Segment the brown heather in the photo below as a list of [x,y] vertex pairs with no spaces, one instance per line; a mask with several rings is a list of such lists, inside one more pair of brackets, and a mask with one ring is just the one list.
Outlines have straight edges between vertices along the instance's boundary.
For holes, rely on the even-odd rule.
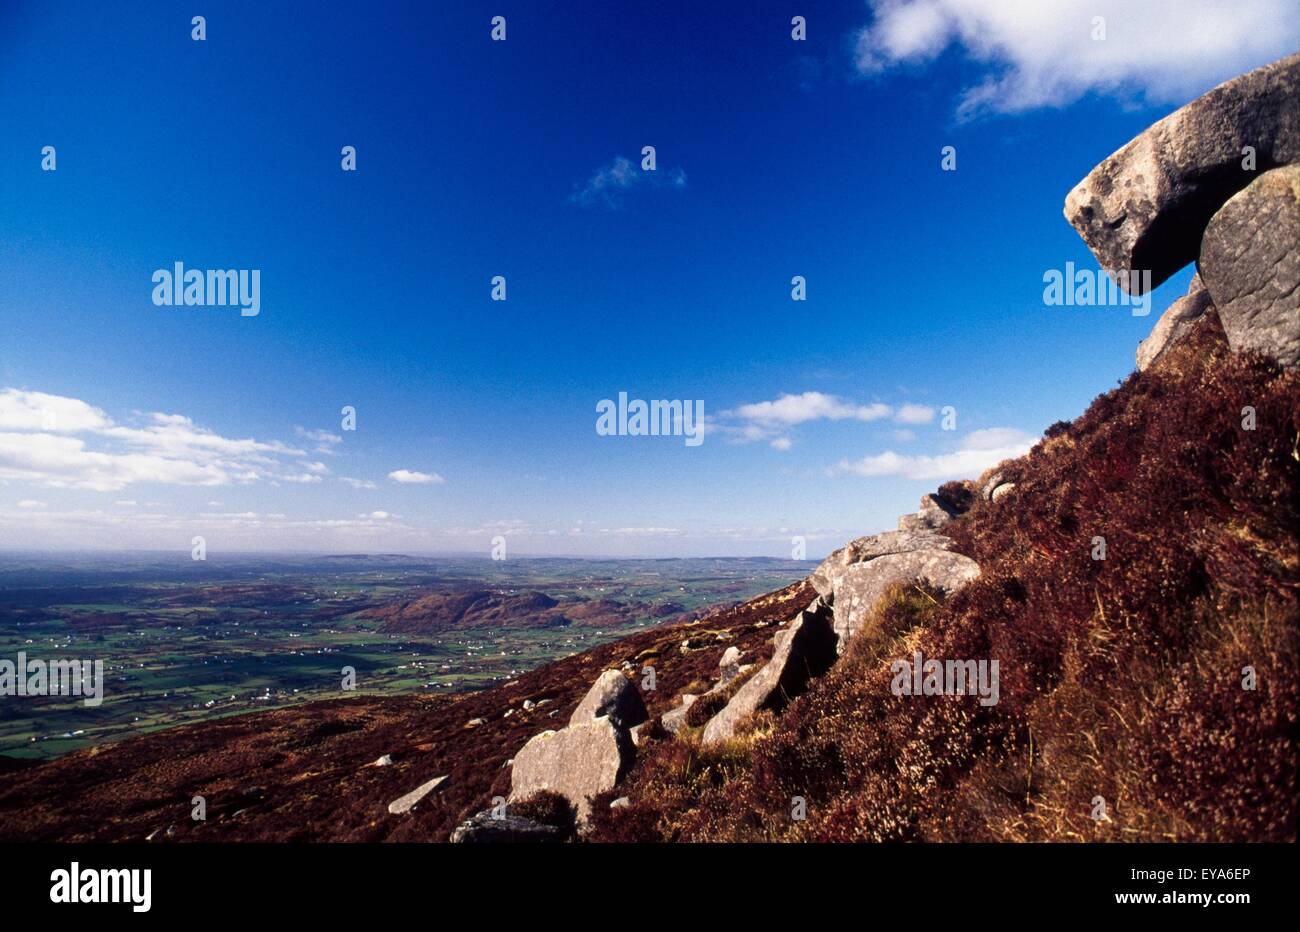
[[[966,513],[945,528],[959,550],[981,563],[982,576],[942,606],[919,589],[893,591],[838,664],[780,716],[759,715],[748,733],[718,748],[701,749],[693,738],[650,742],[617,795],[630,795],[633,805],[613,811],[597,806],[596,840],[753,841],[1295,840],[1296,828],[1300,487],[1300,374],[1286,374],[1262,356],[1230,354],[1214,313],[1155,366],[1100,397],[1072,424],[1059,423],[1027,456],[998,467],[1016,490],[994,505],[968,493],[971,486],[950,483],[941,493]],[[1000,660],[1000,703],[983,708],[974,697],[895,697],[889,663],[917,650],[929,658]],[[807,820],[790,818],[795,796],[806,799]],[[1106,560],[1093,560],[1094,537],[1105,537]],[[1254,667],[1257,689],[1243,689],[1243,667]],[[1256,409],[1256,430],[1241,426],[1245,406]],[[1092,818],[1097,796],[1105,800],[1106,818]]]

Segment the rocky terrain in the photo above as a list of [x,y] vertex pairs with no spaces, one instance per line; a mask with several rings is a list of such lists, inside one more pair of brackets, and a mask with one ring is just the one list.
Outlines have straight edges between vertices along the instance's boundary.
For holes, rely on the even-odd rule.
[[[1067,196],[1066,215],[1106,269],[1151,269],[1153,286],[1195,261],[1191,292],[1168,309],[1137,351],[1138,370],[1071,423],[1057,423],[1027,455],[929,494],[893,530],[847,542],[804,582],[685,624],[662,627],[550,664],[493,689],[449,699],[348,699],[176,729],[7,774],[0,795],[4,838],[141,840],[704,841],[829,840],[1295,840],[1300,682],[1300,163],[1300,54],[1233,80],[1169,116],[1103,162]],[[998,694],[899,694],[895,664],[916,656],[999,662]],[[395,609],[384,624],[458,624],[471,611],[547,618],[560,607],[523,592],[519,605],[487,594],[455,601],[433,596]],[[207,821],[189,818],[194,795],[206,798]]]

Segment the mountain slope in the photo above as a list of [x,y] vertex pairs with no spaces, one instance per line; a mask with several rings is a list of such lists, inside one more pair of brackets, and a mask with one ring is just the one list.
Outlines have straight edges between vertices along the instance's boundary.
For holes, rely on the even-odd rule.
[[[639,673],[647,664],[655,667],[657,690],[643,692],[651,715],[667,711],[680,690],[701,687],[727,646],[735,645],[758,660],[770,654],[770,631],[813,597],[803,582],[689,623],[657,628],[546,665],[499,686],[453,697],[382,698],[360,695],[181,726],[6,772],[0,784],[0,841],[173,841],[445,841],[459,822],[509,792],[508,760],[537,732],[562,725],[602,670],[626,663]],[[450,775],[445,785],[409,813],[394,816],[386,810],[389,803],[439,775]],[[196,794],[205,798],[208,819],[199,822],[190,817]],[[391,766],[373,766],[382,755],[391,755]]]
[[[996,502],[980,501],[943,531],[982,566],[980,577],[941,606],[917,590],[895,592],[831,672],[779,716],[755,715],[748,733],[719,747],[702,749],[695,734],[650,743],[617,793],[631,797],[630,807],[598,807],[597,840],[1291,840],[1296,830],[1298,629],[1300,494],[1300,376],[1259,355],[1231,353],[1213,312],[1155,365],[1102,396],[1072,425],[1058,425],[1026,456],[999,468],[1016,489]],[[971,696],[894,696],[890,663],[917,651],[927,658],[998,659],[1001,700],[987,707]],[[1253,430],[1242,427],[1247,406],[1255,410]],[[1094,559],[1099,538],[1105,538],[1105,559]],[[1248,668],[1254,670],[1254,689],[1243,688]],[[807,818],[793,818],[800,798]]]

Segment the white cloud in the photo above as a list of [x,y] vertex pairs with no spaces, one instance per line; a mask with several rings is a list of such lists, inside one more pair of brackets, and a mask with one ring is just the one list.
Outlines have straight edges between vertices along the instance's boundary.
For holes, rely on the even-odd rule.
[[210,486],[252,482],[262,479],[317,483],[324,464],[295,462],[304,452],[279,442],[224,437],[180,414],[156,412],[136,415],[136,426],[115,422],[104,411],[79,399],[11,388],[0,391],[0,480],[26,481],[49,487],[115,491],[134,483]]
[[[857,38],[857,65],[864,73],[877,73],[894,66],[930,62],[954,44],[988,70],[982,80],[964,91],[957,110],[961,117],[988,111],[1013,113],[1039,107],[1067,105],[1090,92],[1169,103],[1183,103],[1224,80],[1295,51],[1300,45],[1300,20],[1294,0],[952,0],[868,0],[874,16]],[[1104,17],[1105,39],[1093,39],[1095,17]]]
[[864,421],[877,420],[889,416],[891,412],[889,406],[883,404],[855,405],[833,396],[814,391],[809,391],[796,395],[783,393],[775,400],[742,405],[730,413],[744,420],[767,424],[794,425],[818,419],[841,420],[851,418]]
[[389,479],[400,483],[413,484],[440,484],[446,481],[438,473],[426,473],[404,469],[393,470],[388,475]]
[[916,404],[904,404],[895,412],[894,419],[897,423],[913,425],[926,424],[933,420],[935,412],[932,407]]
[[832,475],[854,475],[866,477],[895,476],[918,480],[941,480],[974,478],[990,467],[1004,460],[1023,455],[1037,440],[1033,435],[1013,428],[992,428],[974,431],[962,438],[955,451],[936,455],[907,455],[889,451],[852,461],[844,459],[827,471]]
[[370,480],[361,479],[349,477],[340,477],[340,480],[355,489],[377,489],[377,484]]
[[0,392],[0,430],[27,431],[70,432],[93,430],[108,426],[110,422],[101,410],[93,407],[80,400],[38,392],[7,388]]
[[194,462],[152,454],[129,452],[104,452],[88,450],[82,439],[46,433],[0,433],[0,478],[34,482],[51,487],[114,491],[134,482],[151,482],[188,485],[221,485],[235,481],[235,477],[220,465]]
[[358,517],[363,518],[368,518],[376,520],[385,520],[392,517],[390,513],[381,510],[378,510],[367,513],[360,514]]
[[25,509],[29,510],[40,509],[47,507],[45,502],[29,499],[25,499],[17,502],[17,507],[21,509]]
[[901,424],[917,425],[929,423],[934,419],[935,411],[933,407],[910,403],[896,407],[880,402],[861,404],[836,396],[817,391],[806,391],[798,394],[782,393],[776,399],[746,404],[724,412],[708,424],[708,428],[719,432],[733,443],[765,441],[778,450],[790,450],[791,440],[787,435],[789,429],[798,425],[819,420],[838,421],[850,420],[867,423],[889,419]]

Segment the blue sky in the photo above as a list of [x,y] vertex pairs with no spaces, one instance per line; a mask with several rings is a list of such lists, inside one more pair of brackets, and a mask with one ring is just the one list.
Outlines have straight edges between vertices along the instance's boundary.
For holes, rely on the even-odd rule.
[[[197,534],[213,549],[486,551],[500,534],[513,554],[788,556],[796,534],[814,557],[857,535],[886,528],[944,479],[972,475],[1084,406],[1132,370],[1134,347],[1189,280],[1187,269],[1156,290],[1151,317],[1112,307],[1045,307],[1044,271],[1096,263],[1060,213],[1066,192],[1099,161],[1158,118],[1218,82],[1300,46],[1294,0],[1031,4],[901,0],[887,3],[711,4],[347,4],[317,16],[287,4],[15,4],[0,12],[0,540],[0,547],[188,549]],[[596,404],[625,390],[632,398],[703,400],[707,440],[597,435]],[[180,260],[187,268],[260,270],[260,309],[154,306],[152,274]],[[507,41],[490,41],[490,19],[507,16]],[[357,171],[340,170],[342,146],[356,147]],[[956,147],[957,171],[940,171],[942,147]],[[791,40],[793,14],[807,18],[807,41]],[[807,301],[790,300],[794,275],[807,278]],[[639,169],[645,145],[656,147],[657,172]],[[1097,10],[1107,15],[1105,40],[1089,37]],[[194,13],[206,15],[207,39],[190,38]],[[507,278],[507,301],[490,300],[495,275]],[[42,171],[42,147],[55,146],[58,170]],[[356,431],[341,430],[343,405],[356,408]],[[951,405],[958,426],[942,430],[940,409]]]

